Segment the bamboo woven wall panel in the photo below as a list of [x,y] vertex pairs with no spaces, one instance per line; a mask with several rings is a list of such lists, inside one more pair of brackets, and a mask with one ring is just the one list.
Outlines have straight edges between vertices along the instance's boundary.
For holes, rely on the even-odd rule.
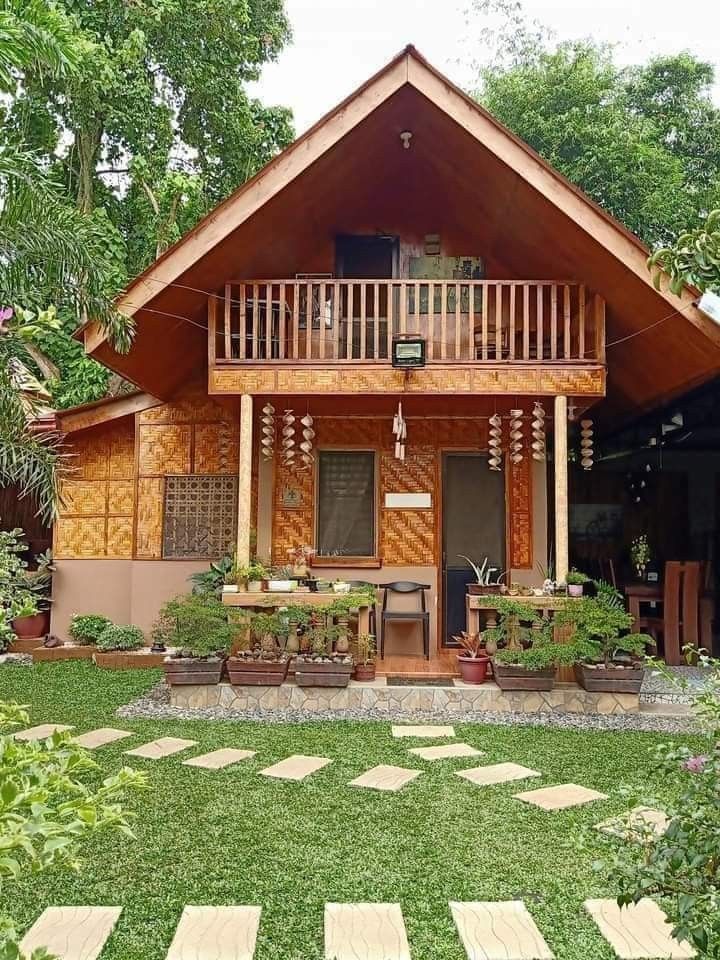
[[64,481],[61,488],[61,516],[66,517],[97,516],[105,517],[107,510],[107,480],[74,480]]
[[108,505],[107,510],[108,516],[132,516],[134,511],[135,491],[135,482],[132,480],[122,480],[112,481],[108,481]]
[[[396,460],[393,452],[386,450],[382,452],[380,464],[380,490],[382,499],[386,493],[431,493],[433,497],[433,510],[435,505],[436,467],[437,454],[435,448],[410,446],[405,461]],[[427,511],[432,514],[434,510]]]
[[107,521],[107,547],[106,554],[108,558],[131,558],[133,551],[133,517],[114,517],[110,516]]
[[56,557],[64,559],[89,559],[102,558],[106,556],[106,517],[87,517],[60,518],[55,524],[55,545],[54,552]]
[[523,459],[517,464],[510,464],[509,491],[510,545],[510,566],[515,569],[531,569],[533,564],[532,522],[533,518],[532,479],[532,467],[533,463],[527,441],[523,450]]
[[276,392],[276,386],[275,371],[259,369],[241,371],[221,369],[210,370],[209,381],[209,389],[216,393],[238,395],[243,393],[258,394],[272,393]]
[[191,450],[192,428],[189,424],[156,424],[152,425],[141,425],[139,429],[138,468],[140,476],[161,476],[167,474],[181,474],[191,472]]
[[380,554],[385,565],[434,565],[436,561],[435,536],[435,514],[433,510],[388,510],[383,508],[380,512]]
[[207,421],[211,422],[232,419],[227,408],[208,395],[204,384],[195,383],[190,385],[184,390],[182,395],[172,402],[148,409],[138,415],[140,424],[148,424],[191,422]]
[[320,393],[337,391],[340,386],[340,373],[336,370],[312,370],[297,369],[289,371],[278,370],[276,374],[276,384],[275,389],[279,392],[295,393],[309,391]]
[[[275,562],[284,564],[288,562],[288,550],[299,545],[314,545],[315,540],[314,527],[314,471],[301,471],[288,467],[277,461],[275,471],[275,485],[273,503],[272,553]],[[284,502],[285,492],[288,488],[299,493],[300,504],[298,508],[286,506]]]
[[355,446],[374,448],[382,442],[382,427],[387,425],[387,421],[374,418],[318,418],[315,422],[315,428],[317,433],[316,446],[344,447],[351,448]]
[[108,435],[109,445],[108,478],[112,480],[119,480],[132,479],[135,474],[135,434],[133,418],[128,418],[121,431],[115,430]]
[[138,478],[136,518],[137,522],[135,538],[135,554],[138,558],[149,559],[159,559],[162,555],[162,524],[163,490],[164,480],[160,477],[153,478]]
[[226,421],[215,423],[207,423],[197,424],[194,428],[194,444],[193,473],[202,474],[236,474],[238,469],[239,447],[239,427]]

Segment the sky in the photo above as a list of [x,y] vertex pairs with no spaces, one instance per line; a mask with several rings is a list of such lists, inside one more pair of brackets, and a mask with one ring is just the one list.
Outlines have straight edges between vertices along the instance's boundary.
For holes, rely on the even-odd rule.
[[[467,64],[482,57],[482,51],[473,40],[473,29],[466,12],[471,0],[286,0],[286,8],[293,28],[293,39],[276,63],[265,66],[261,79],[251,90],[266,104],[285,104],[294,110],[296,133],[300,134],[411,42],[432,63],[462,87],[472,87],[472,73]],[[716,64],[720,81],[720,5],[717,0],[597,0],[525,0],[524,7],[529,17],[549,26],[561,40],[592,36],[595,40],[617,44],[616,60],[621,63],[643,62],[653,55],[687,49]],[[720,82],[713,93],[720,104]]]

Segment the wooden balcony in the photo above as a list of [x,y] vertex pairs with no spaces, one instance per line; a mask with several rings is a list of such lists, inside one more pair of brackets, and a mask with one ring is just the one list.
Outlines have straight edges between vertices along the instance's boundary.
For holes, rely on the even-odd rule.
[[389,364],[394,337],[418,334],[426,339],[427,363],[493,364],[522,362],[604,364],[604,301],[581,284],[550,281],[311,280],[265,280],[226,285],[224,296],[209,301],[209,358],[212,365],[239,364]]

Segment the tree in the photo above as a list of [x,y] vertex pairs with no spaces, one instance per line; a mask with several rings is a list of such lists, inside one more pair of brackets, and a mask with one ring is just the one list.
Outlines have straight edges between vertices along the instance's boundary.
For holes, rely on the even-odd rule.
[[648,260],[648,266],[653,272],[654,284],[659,288],[665,274],[669,275],[671,291],[679,293],[685,283],[693,285],[702,291],[708,290],[720,292],[720,209],[716,209],[711,212],[702,226],[682,233],[677,239],[674,245],[658,249]]
[[[57,734],[43,742],[25,742],[14,739],[10,734],[13,728],[28,724],[28,713],[19,705],[0,702],[0,872],[0,904],[8,904],[7,881],[15,880],[26,874],[54,868],[80,869],[78,856],[81,843],[89,834],[112,829],[131,837],[128,814],[122,808],[121,801],[129,790],[136,789],[147,783],[144,775],[125,768],[95,787],[85,784],[84,776],[97,770],[98,766],[85,751],[71,743],[67,734]],[[11,918],[0,916],[0,960],[21,960],[16,932]],[[33,960],[44,960],[46,954],[33,954]]]

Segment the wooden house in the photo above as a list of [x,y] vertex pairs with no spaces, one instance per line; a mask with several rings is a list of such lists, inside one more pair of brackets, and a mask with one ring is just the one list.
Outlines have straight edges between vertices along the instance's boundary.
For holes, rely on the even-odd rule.
[[[720,357],[720,329],[695,308],[692,290],[678,296],[652,287],[643,244],[409,47],[238,190],[128,286],[118,305],[138,323],[134,346],[126,357],[114,353],[97,324],[82,330],[86,352],[137,385],[137,393],[61,413],[58,419],[76,458],[53,540],[58,563],[52,629],[63,636],[73,612],[98,612],[147,628],[164,600],[186,589],[186,577],[229,550],[245,561],[253,552],[283,565],[293,547],[310,544],[319,576],[385,582],[407,578],[430,584],[432,650],[439,655],[462,623],[468,567],[461,555],[490,559],[511,581],[537,585],[552,553],[559,579],[568,569],[568,459],[578,455],[578,421],[620,425],[715,375]],[[418,634],[398,629],[387,643],[395,654],[420,652]],[[489,463],[491,418],[499,417],[500,463]],[[391,429],[400,404],[408,435],[401,451]],[[299,454],[305,428],[314,433],[308,464]],[[283,436],[286,410],[296,419]],[[264,435],[271,457],[260,454]]]

